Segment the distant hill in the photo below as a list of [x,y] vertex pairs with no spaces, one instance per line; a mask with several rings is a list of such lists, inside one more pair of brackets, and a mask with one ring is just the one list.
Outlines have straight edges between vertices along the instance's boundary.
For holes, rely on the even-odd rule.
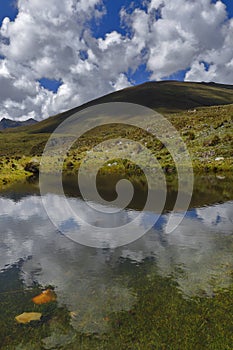
[[50,133],[66,118],[76,112],[93,105],[110,102],[129,102],[143,105],[151,108],[161,113],[167,114],[179,112],[200,107],[233,104],[233,85],[227,85],[212,83],[198,83],[171,81],[163,81],[159,82],[149,82],[136,86],[127,88],[104,96],[62,113],[58,114],[25,129],[26,132],[33,133]]
[[4,118],[0,121],[0,130],[4,130],[9,128],[13,128],[23,126],[28,126],[33,125],[37,123],[37,121],[32,118],[29,119],[25,121],[15,121],[10,119]]

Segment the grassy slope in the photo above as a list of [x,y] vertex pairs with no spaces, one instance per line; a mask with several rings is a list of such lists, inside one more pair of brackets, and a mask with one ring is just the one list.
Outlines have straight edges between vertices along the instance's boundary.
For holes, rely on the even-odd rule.
[[[24,166],[31,157],[40,156],[50,133],[67,117],[76,112],[91,105],[108,102],[133,102],[147,106],[164,113],[167,117],[180,132],[190,151],[196,171],[221,171],[232,170],[232,138],[233,132],[232,128],[233,110],[233,86],[213,84],[170,82],[162,82],[158,83],[148,83],[135,87],[128,88],[108,95],[93,101],[82,106],[49,118],[33,126],[17,128],[0,133],[1,154],[0,170],[0,184],[9,182],[25,176]],[[79,142],[69,155],[65,164],[66,171],[72,173],[77,171],[80,161],[85,155],[87,150],[105,139],[121,136],[125,136],[126,129],[116,126],[110,130],[100,129],[89,134]],[[147,143],[148,148],[152,149],[155,155],[161,158],[161,163],[163,167],[171,166],[172,161],[165,147],[161,149],[161,145],[148,134],[129,128],[126,136]],[[110,169],[114,172],[124,172],[124,165],[120,162],[117,167]],[[224,157],[224,161],[214,161],[218,157]],[[134,168],[131,169],[130,177],[134,172]]]

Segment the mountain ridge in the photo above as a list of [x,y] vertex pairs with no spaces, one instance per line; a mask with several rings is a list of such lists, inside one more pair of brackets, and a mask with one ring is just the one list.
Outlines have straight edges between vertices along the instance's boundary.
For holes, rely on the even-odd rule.
[[24,126],[28,126],[36,124],[38,122],[35,119],[31,118],[27,119],[29,120],[21,121],[17,121],[6,118],[3,118],[0,122],[0,130],[4,130],[6,129],[20,127]]
[[148,82],[135,86],[130,87],[117,91],[111,93],[90,101],[79,106],[55,115],[37,123],[36,125],[20,129],[32,133],[51,133],[63,120],[76,113],[88,107],[102,103],[117,102],[126,102],[139,104],[155,110],[160,113],[168,114],[173,113],[182,112],[186,110],[195,109],[199,107],[205,107],[219,105],[233,104],[233,85],[227,85],[214,83],[196,82],[161,81],[159,82]]

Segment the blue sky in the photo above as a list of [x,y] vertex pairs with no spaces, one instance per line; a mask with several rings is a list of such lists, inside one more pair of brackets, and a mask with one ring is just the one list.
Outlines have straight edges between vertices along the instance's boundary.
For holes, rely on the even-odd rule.
[[12,21],[15,18],[18,12],[17,7],[15,4],[15,1],[9,0],[0,0],[0,25],[2,21],[5,17],[9,17]]
[[227,11],[230,19],[231,18],[233,17],[233,1],[231,0],[224,0],[221,2],[225,3],[226,7],[227,5]]
[[[61,111],[78,105],[105,94],[130,86],[150,81],[168,80],[203,81],[213,81],[219,83],[233,84],[233,62],[232,33],[233,0],[212,1],[200,0],[165,0],[149,0],[145,1],[137,0],[72,0],[73,6],[71,11],[70,0],[53,0],[45,1],[21,0],[19,4],[16,0],[0,0],[0,115],[14,119],[36,117],[44,118]],[[161,20],[155,15],[161,12]],[[226,14],[223,4],[228,8]],[[189,1],[192,6],[187,6]],[[124,10],[124,16],[120,16]]]
[[[104,4],[107,12],[99,22],[93,20],[91,23],[91,28],[95,37],[104,37],[106,33],[109,33],[115,30],[124,35],[126,34],[125,27],[121,25],[121,22],[119,13],[122,7],[124,7],[130,11],[130,6],[133,2],[130,0],[122,0],[112,1],[104,0]],[[16,2],[15,0],[0,0],[0,24],[5,17],[9,17],[13,21],[18,13]],[[145,64],[141,64],[134,73],[130,75],[132,83],[139,84],[149,80],[149,72],[146,71]],[[61,84],[61,82],[56,80],[50,79],[43,77],[39,81],[42,86],[49,90],[56,92]],[[175,73],[167,77],[166,79],[179,80],[184,80],[185,74],[187,70],[183,70]],[[228,14],[229,18],[233,16],[233,0],[221,0],[227,7]],[[131,7],[131,9],[138,8],[143,8],[141,1],[134,1],[135,5]]]

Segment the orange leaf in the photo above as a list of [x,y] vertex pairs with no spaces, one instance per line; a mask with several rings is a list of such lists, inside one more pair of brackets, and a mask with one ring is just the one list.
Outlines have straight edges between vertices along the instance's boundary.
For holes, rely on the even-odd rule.
[[55,292],[49,289],[48,289],[44,291],[39,295],[34,297],[32,300],[34,303],[39,305],[42,304],[48,303],[56,300],[56,296]]

